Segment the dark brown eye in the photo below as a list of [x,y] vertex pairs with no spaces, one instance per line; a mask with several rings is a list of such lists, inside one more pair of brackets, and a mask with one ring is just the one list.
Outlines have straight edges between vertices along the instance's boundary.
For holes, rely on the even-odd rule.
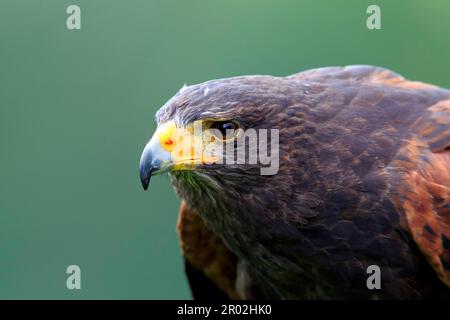
[[210,129],[214,129],[219,131],[222,135],[222,139],[228,139],[233,137],[237,134],[236,133],[235,131],[239,128],[237,124],[231,121],[216,121],[218,122],[213,122],[210,127]]

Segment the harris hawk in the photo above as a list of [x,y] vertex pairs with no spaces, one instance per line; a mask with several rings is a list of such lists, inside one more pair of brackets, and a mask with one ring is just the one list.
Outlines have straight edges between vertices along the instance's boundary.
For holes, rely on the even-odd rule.
[[[156,113],[157,130],[143,151],[140,162],[140,174],[143,187],[147,189],[152,175],[168,172],[181,202],[177,228],[184,257],[186,270],[194,298],[269,299],[399,299],[450,298],[450,91],[430,84],[410,81],[391,71],[379,67],[356,65],[357,66],[319,68],[284,77],[264,76],[245,76],[214,80],[183,88]],[[202,120],[204,126],[222,131],[229,129],[277,129],[279,133],[279,167],[276,174],[261,175],[261,163],[219,163],[184,152],[184,156],[174,152],[176,145],[188,140],[203,147],[211,141],[193,139],[192,124]],[[379,266],[381,287],[370,291],[367,285],[368,266]],[[226,137],[221,142],[236,149],[236,139]]]

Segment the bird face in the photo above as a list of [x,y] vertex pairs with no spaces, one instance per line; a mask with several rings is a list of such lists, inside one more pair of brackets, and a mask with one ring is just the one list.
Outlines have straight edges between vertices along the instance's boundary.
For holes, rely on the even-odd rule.
[[[254,80],[233,80],[226,79],[212,81],[201,84],[183,88],[156,113],[157,129],[153,136],[145,147],[141,157],[140,166],[140,174],[143,187],[147,189],[152,175],[168,172],[190,171],[194,173],[201,171],[202,174],[217,173],[226,174],[236,170],[247,175],[256,173],[255,169],[269,166],[268,170],[262,169],[256,172],[262,175],[272,174],[276,173],[278,166],[277,160],[278,154],[278,136],[273,132],[277,129],[267,127],[267,113],[279,106],[264,98],[277,96],[272,94],[261,94],[261,82]],[[265,92],[272,93],[273,88],[266,88]],[[270,128],[270,138],[267,132]]]
[[197,120],[184,126],[178,125],[173,121],[170,121],[160,124],[153,136],[144,149],[141,157],[140,166],[141,179],[144,189],[148,188],[151,176],[170,171],[176,171],[193,170],[200,166],[205,167],[223,162],[224,148],[226,149],[228,145],[232,145],[238,137],[242,135],[242,131],[234,121],[230,120]]

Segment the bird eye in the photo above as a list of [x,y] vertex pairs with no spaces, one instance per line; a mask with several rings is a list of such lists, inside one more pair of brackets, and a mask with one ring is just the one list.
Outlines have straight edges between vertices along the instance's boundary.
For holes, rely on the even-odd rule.
[[236,135],[236,130],[239,128],[237,124],[232,121],[215,121],[217,122],[213,122],[210,126],[210,129],[214,129],[219,131],[220,132],[222,136],[220,138],[224,140],[226,140],[232,138]]

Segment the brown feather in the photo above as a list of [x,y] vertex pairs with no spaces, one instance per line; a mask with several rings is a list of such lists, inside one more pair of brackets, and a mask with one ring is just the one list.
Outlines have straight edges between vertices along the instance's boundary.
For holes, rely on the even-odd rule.
[[[251,168],[236,166],[200,168],[201,174],[172,172],[172,181],[182,201],[178,226],[182,250],[186,258],[194,268],[201,271],[231,298],[248,297],[237,293],[236,285],[242,273],[248,276],[243,293],[254,284],[261,298],[414,298],[449,297],[450,279],[450,91],[432,85],[410,81],[391,71],[371,66],[352,66],[315,69],[287,77],[249,76],[217,80],[191,86],[180,92],[159,111],[156,117],[159,123],[175,119],[182,126],[208,115],[238,120],[244,128],[280,128],[280,172],[270,177],[257,175]],[[371,264],[381,265],[384,291],[370,292],[365,288],[366,267]],[[204,176],[215,182],[216,188],[204,188]],[[245,272],[240,272],[238,266],[245,265]]]
[[236,276],[236,258],[223,243],[221,239],[211,231],[207,227],[201,217],[191,209],[182,201],[180,206],[177,227],[181,248],[185,257],[195,269],[202,271],[217,287],[225,292],[230,299],[239,299],[240,297],[235,288]]
[[423,122],[418,124],[419,132],[418,138],[409,141],[399,153],[397,159],[392,163],[392,167],[399,169],[403,173],[399,183],[395,183],[396,187],[394,201],[399,210],[405,214],[405,218],[413,238],[437,273],[439,277],[450,288],[450,149],[450,100],[443,100],[428,108],[428,113]]

